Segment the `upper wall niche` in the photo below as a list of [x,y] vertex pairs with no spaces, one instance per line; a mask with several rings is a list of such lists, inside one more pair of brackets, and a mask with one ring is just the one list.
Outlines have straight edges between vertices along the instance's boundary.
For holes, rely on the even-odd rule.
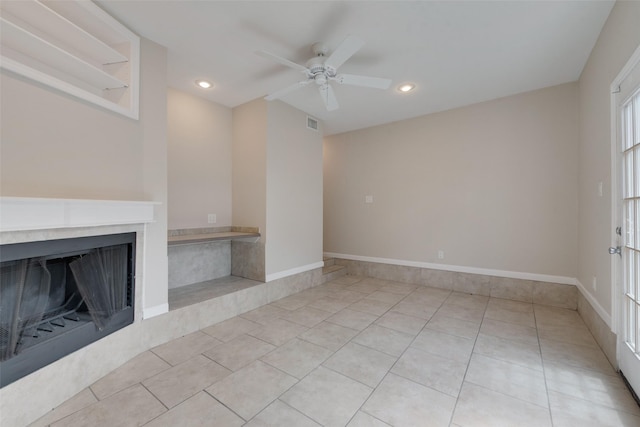
[[100,106],[137,120],[139,107],[139,74],[140,38],[92,2],[86,1],[48,1],[25,0],[0,2],[0,67]]

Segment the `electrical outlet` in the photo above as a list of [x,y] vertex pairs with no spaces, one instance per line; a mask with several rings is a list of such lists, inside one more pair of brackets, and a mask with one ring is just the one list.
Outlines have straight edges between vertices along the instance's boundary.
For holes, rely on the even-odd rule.
[[208,222],[209,224],[213,224],[217,222],[216,214],[208,214]]
[[597,289],[597,280],[596,276],[593,276],[592,281],[592,287],[593,291],[596,291]]
[[444,259],[445,257],[444,251],[442,250],[438,250],[438,259]]
[[372,203],[373,203],[373,196],[371,195],[366,195],[365,198],[365,203],[369,204]]

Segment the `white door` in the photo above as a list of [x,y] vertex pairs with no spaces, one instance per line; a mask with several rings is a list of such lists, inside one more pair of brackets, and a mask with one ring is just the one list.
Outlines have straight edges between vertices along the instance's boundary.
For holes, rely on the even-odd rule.
[[630,65],[626,69],[625,76],[620,82],[618,91],[615,95],[617,136],[617,188],[617,207],[619,226],[616,233],[617,247],[611,248],[610,252],[615,256],[614,267],[617,271],[618,282],[615,287],[617,294],[615,299],[618,303],[618,342],[617,351],[619,368],[636,393],[640,395],[640,58],[635,54]]

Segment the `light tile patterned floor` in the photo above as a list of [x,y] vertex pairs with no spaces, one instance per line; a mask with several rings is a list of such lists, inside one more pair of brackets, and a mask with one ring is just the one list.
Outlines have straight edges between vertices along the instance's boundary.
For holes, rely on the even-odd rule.
[[35,426],[252,426],[573,426],[640,426],[640,409],[575,311],[368,278],[345,276],[327,284],[296,294],[168,343],[141,354],[31,425]]

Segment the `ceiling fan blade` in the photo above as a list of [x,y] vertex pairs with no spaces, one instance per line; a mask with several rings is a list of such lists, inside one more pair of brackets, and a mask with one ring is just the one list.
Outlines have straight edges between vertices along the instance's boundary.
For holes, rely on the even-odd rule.
[[345,38],[345,39],[333,52],[325,61],[325,66],[332,67],[334,70],[341,66],[341,65],[353,55],[364,45],[364,41],[354,36],[350,35]]
[[339,107],[335,94],[332,87],[328,83],[323,85],[318,86],[320,94],[327,110],[328,111],[332,111],[338,109]]
[[309,84],[313,80],[305,80],[299,82],[280,90],[270,94],[264,97],[264,99],[269,101],[273,100],[278,99],[291,92],[305,86]]
[[309,70],[302,65],[298,64],[286,59],[266,51],[261,50],[254,53],[261,56],[275,61],[281,64],[299,71],[306,72]]
[[372,88],[383,89],[388,89],[392,83],[391,79],[357,75],[347,74],[340,74],[331,79],[336,81],[340,84],[359,86]]

